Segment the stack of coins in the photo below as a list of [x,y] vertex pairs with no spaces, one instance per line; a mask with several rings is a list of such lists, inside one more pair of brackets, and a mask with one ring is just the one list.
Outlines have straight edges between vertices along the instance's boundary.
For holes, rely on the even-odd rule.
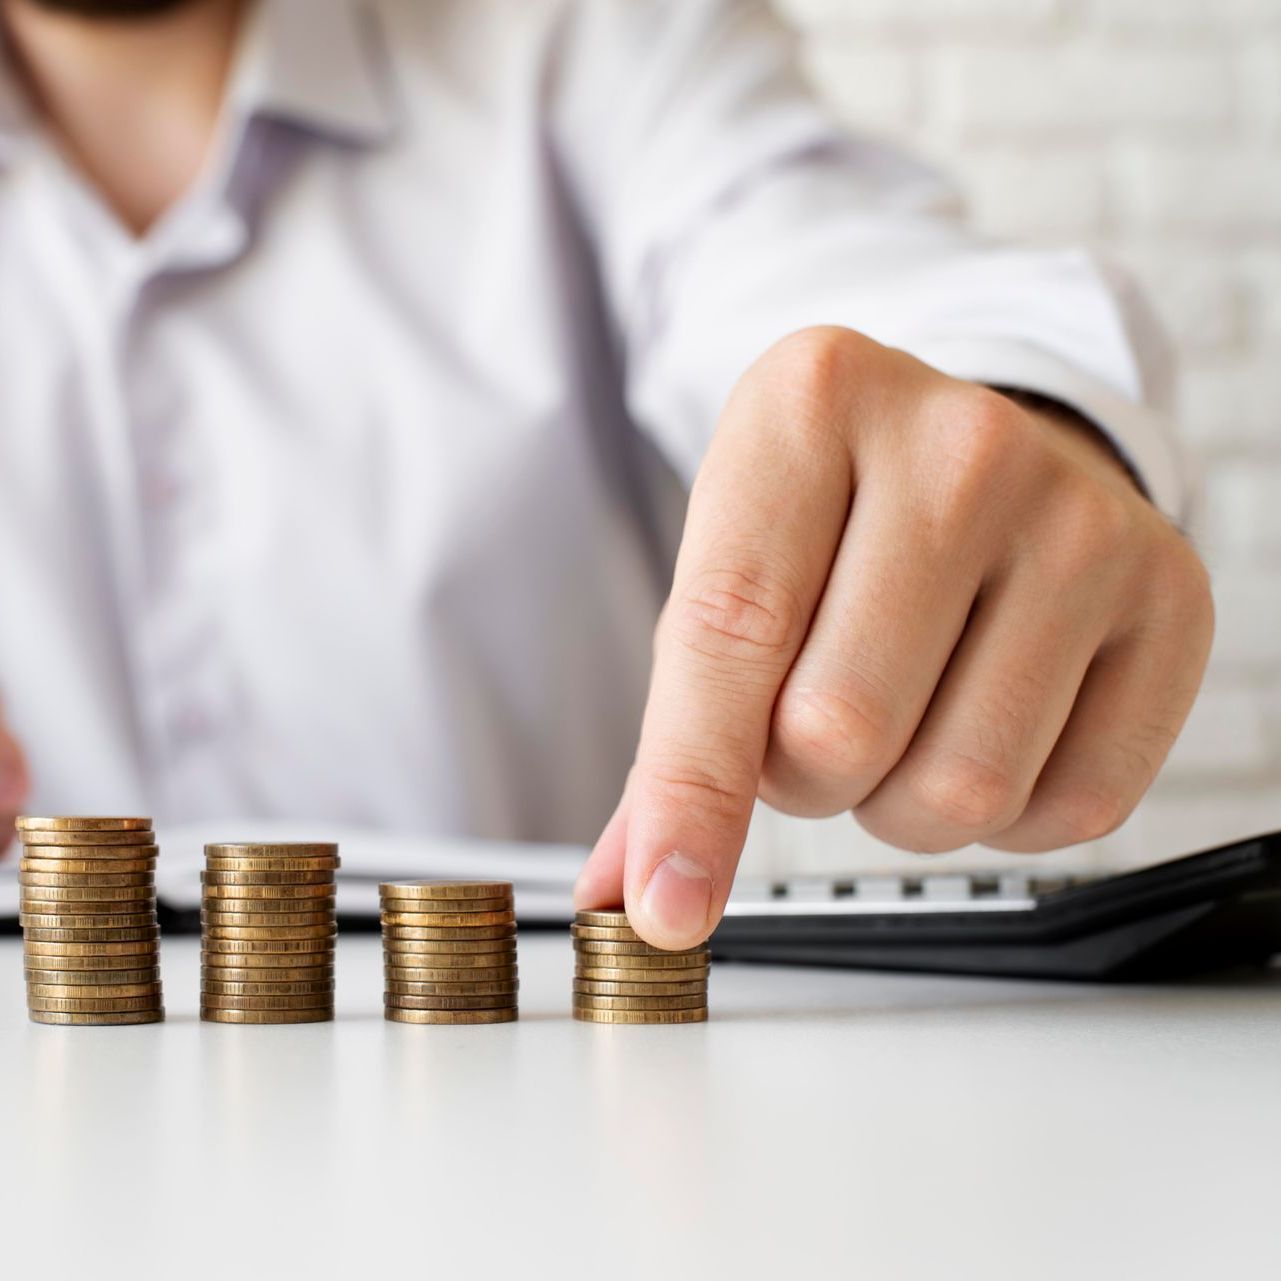
[[467,882],[415,881],[380,885],[385,963],[385,1018],[395,1022],[423,1024],[490,1024],[516,1021],[518,989],[515,916],[512,885],[508,882]]
[[71,1025],[122,1025],[160,1022],[164,1016],[159,964],[159,941],[154,874],[157,851],[149,818],[21,818],[16,821],[23,848],[19,876],[29,1017],[37,1023]]
[[241,1024],[290,1024],[328,1021],[334,1018],[334,953],[336,936],[335,873],[339,865],[338,846],[326,843],[223,843],[205,845],[206,869],[203,874],[201,1016],[206,1021]]
[[572,929],[576,958],[573,998],[574,1017],[580,1021],[617,1024],[665,1024],[706,1022],[708,1015],[707,996],[710,953],[706,945],[680,952],[666,952],[648,945],[634,933],[623,911],[579,911]]

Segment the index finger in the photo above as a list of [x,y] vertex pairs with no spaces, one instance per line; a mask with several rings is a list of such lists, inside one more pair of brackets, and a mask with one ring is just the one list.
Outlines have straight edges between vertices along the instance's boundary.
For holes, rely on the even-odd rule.
[[625,905],[633,927],[652,945],[678,950],[706,939],[723,912],[755,800],[776,696],[805,636],[845,523],[851,492],[849,449],[833,424],[814,418],[820,407],[750,380],[735,391],[694,487],[672,590],[658,633],[652,682],[629,793],[623,883]]

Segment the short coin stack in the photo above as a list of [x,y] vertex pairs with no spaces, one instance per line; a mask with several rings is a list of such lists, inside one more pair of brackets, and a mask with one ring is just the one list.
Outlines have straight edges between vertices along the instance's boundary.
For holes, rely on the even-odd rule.
[[517,1020],[518,990],[515,914],[512,885],[508,882],[412,881],[380,885],[385,966],[385,1018],[402,1023],[456,1025],[505,1023]]
[[581,1021],[616,1024],[665,1024],[706,1022],[708,1015],[707,999],[710,952],[706,945],[680,952],[666,952],[648,945],[634,933],[623,911],[579,911],[572,929],[576,958],[573,998],[574,1017]]
[[335,873],[339,865],[338,846],[325,843],[224,843],[205,845],[206,869],[203,874],[201,1018],[211,1022],[245,1024],[313,1023],[334,1019],[334,955],[336,935]]
[[150,818],[23,818],[16,823],[24,848],[19,873],[28,1009],[33,1022],[68,1025],[116,1025],[156,1023],[164,1018],[159,962],[159,939],[154,874],[157,852]]

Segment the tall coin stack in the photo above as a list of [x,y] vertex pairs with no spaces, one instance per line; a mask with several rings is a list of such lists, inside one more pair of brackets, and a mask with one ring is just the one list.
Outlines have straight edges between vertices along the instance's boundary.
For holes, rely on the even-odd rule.
[[404,1023],[449,1025],[506,1023],[517,1020],[518,990],[515,913],[512,885],[508,882],[461,882],[413,881],[380,885],[385,963],[385,1018]]
[[221,843],[205,845],[206,869],[203,874],[201,1016],[206,1021],[241,1024],[290,1024],[328,1021],[334,1018],[334,959],[336,935],[335,874],[340,862],[337,845],[325,843]]
[[159,962],[159,936],[154,878],[157,849],[149,818],[18,818],[16,822],[23,849],[19,877],[29,1017],[37,1023],[71,1025],[116,1025],[156,1023],[164,1018]]
[[580,1021],[616,1024],[668,1024],[705,1022],[708,1016],[707,1000],[710,951],[706,945],[680,952],[666,952],[651,946],[634,933],[623,911],[579,911],[571,929],[577,958],[573,990],[573,1014]]

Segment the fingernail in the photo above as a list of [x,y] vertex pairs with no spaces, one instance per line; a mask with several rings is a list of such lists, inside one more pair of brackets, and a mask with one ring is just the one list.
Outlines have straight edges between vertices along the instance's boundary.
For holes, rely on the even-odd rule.
[[678,852],[672,852],[656,867],[642,895],[640,904],[641,912],[659,936],[677,941],[678,945],[695,946],[706,938],[712,891],[712,880],[707,870],[694,860]]

